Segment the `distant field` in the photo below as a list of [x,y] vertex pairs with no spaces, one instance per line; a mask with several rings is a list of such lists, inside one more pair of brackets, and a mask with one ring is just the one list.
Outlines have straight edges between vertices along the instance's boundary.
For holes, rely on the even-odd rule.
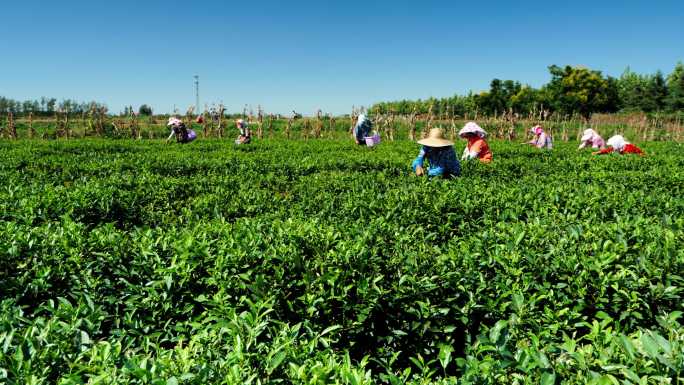
[[[410,141],[386,142],[376,149],[359,148],[346,140],[264,140],[239,148],[224,140],[200,140],[184,146],[155,141],[78,139],[53,141],[0,141],[0,384],[332,384],[416,383],[467,384],[684,384],[684,151],[679,143],[642,142],[647,157],[594,156],[576,150],[576,142],[558,143],[553,152],[542,152],[514,143],[493,140],[494,161],[492,165],[464,164],[462,177],[452,182],[411,177],[409,166],[419,147]],[[341,123],[335,137],[343,137],[348,123]]]
[[[416,134],[412,137],[419,137],[431,127],[443,127],[450,137],[455,137],[459,129],[468,121],[475,120],[489,133],[490,138],[507,139],[520,139],[528,136],[531,127],[540,124],[558,141],[577,141],[585,128],[592,127],[607,138],[615,134],[621,134],[636,142],[645,141],[673,141],[684,142],[684,125],[680,115],[610,114],[594,114],[589,122],[575,116],[553,116],[543,120],[530,116],[487,116],[399,115],[389,114],[371,114],[375,129],[387,140],[408,140],[412,131]],[[13,119],[13,130],[9,128],[9,117],[0,114],[0,137],[12,137],[15,130],[17,138],[74,139],[87,137],[114,138],[157,139],[168,137],[169,132],[166,123],[169,116],[124,116],[81,114],[58,114],[51,116],[22,116]],[[256,116],[246,117],[256,137],[275,139],[339,139],[347,137],[353,123],[349,116],[334,116],[308,117],[294,119],[273,115],[265,115],[260,118]],[[225,116],[219,125],[218,118],[213,120],[206,114],[204,124],[196,124],[194,116],[183,116],[183,120],[197,132],[201,138],[235,138],[238,134],[233,117]]]

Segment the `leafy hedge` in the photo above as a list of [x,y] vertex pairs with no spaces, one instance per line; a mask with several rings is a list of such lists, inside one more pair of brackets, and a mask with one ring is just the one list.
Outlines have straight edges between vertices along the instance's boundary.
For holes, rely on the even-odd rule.
[[91,141],[0,143],[0,235],[0,379],[9,384],[90,384],[399,383],[635,384],[680,383],[684,380],[684,274],[684,156],[678,144],[645,144],[649,157],[593,157],[562,144],[551,154],[512,144],[492,143],[496,161],[491,165],[467,164],[456,182],[409,177],[408,166],[418,149],[409,142],[388,143],[370,151],[342,142],[265,141],[240,149],[215,140],[174,147],[151,142]]

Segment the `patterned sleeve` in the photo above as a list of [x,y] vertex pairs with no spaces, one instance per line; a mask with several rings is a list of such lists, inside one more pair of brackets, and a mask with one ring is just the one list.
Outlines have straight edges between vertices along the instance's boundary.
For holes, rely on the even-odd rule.
[[421,149],[418,156],[415,159],[412,164],[412,168],[414,172],[418,166],[422,167],[424,165],[424,161],[425,155],[426,153],[424,148],[421,148]]

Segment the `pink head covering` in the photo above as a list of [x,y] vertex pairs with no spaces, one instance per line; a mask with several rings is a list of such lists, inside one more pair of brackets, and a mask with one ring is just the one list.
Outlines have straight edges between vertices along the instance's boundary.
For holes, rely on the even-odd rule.
[[479,125],[474,122],[468,122],[459,132],[459,137],[463,137],[467,134],[474,134],[480,137],[480,138],[484,138],[487,134]]
[[167,126],[178,126],[182,124],[182,121],[179,119],[174,117],[170,117],[168,121]]
[[539,135],[544,132],[542,126],[538,125],[531,129],[531,133],[536,134],[534,135]]

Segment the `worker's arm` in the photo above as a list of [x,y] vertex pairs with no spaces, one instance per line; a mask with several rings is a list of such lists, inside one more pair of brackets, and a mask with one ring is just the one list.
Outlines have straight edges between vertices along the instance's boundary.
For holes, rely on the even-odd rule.
[[425,154],[426,154],[424,148],[421,148],[419,154],[415,159],[412,164],[412,168],[416,175],[420,176],[424,173],[423,169]]
[[614,151],[612,147],[607,147],[599,151],[592,153],[595,155],[603,155],[612,153]]

